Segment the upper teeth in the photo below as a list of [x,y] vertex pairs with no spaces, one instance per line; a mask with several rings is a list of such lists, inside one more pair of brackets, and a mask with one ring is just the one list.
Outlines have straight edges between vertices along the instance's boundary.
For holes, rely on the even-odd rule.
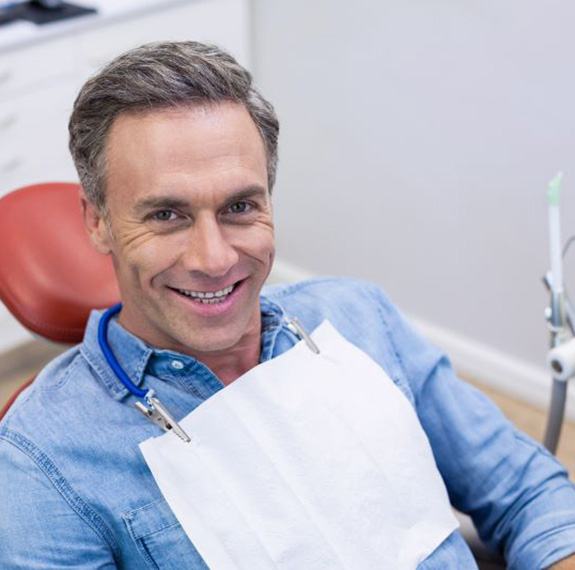
[[194,298],[205,299],[218,298],[223,297],[229,294],[234,289],[234,285],[230,286],[218,291],[211,292],[189,291],[191,290],[177,289],[182,293],[189,296]]

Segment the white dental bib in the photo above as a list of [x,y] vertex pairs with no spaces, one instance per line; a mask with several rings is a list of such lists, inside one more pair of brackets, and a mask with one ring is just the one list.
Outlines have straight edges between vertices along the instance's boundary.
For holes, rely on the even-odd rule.
[[139,444],[160,489],[188,537],[212,570],[395,570],[414,569],[444,541],[458,525],[449,505],[446,489],[435,464],[432,451],[411,404],[376,362],[341,336],[329,322],[324,322],[311,336],[322,352],[317,356],[302,341],[287,352],[254,368],[200,405],[179,423],[193,440],[187,444],[170,432]]

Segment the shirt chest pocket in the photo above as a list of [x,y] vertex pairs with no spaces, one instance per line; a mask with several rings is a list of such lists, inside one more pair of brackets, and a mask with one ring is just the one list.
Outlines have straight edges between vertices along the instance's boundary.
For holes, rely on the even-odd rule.
[[145,560],[148,567],[158,570],[209,570],[207,566],[185,533],[168,505],[162,498],[139,508],[125,513],[122,517],[129,533],[143,559]]

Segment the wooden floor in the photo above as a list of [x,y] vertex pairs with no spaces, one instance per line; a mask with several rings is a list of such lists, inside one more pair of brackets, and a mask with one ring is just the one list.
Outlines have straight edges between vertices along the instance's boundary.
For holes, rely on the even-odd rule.
[[[61,351],[62,347],[53,345],[36,343],[30,349],[29,353],[19,353],[15,359],[13,355],[9,366],[3,366],[0,361],[0,408],[13,392],[24,382],[34,374],[48,361]],[[546,420],[546,413],[532,406],[508,397],[473,380],[468,380],[488,395],[503,411],[508,418],[517,425],[517,427],[537,440],[542,442]],[[566,422],[563,429],[557,455],[559,459],[568,469],[572,480],[575,481],[575,423]]]

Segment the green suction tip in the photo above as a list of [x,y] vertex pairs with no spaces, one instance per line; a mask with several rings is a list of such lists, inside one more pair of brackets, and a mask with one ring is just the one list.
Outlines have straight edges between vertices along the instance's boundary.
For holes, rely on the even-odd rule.
[[548,201],[550,205],[558,205],[562,179],[564,173],[560,172],[555,175],[555,177],[549,182],[547,196],[548,194]]

